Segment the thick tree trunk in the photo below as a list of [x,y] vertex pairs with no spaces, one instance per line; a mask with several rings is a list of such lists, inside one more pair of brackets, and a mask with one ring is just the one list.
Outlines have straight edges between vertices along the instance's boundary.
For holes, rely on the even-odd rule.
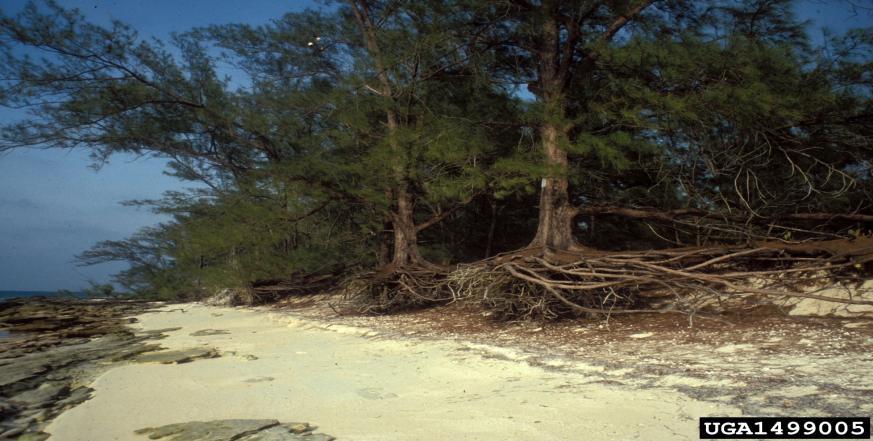
[[[537,79],[532,90],[544,107],[544,117],[540,131],[546,163],[552,168],[542,182],[539,212],[539,224],[532,246],[542,246],[557,250],[569,250],[578,247],[573,235],[573,221],[578,211],[569,200],[567,175],[568,167],[567,153],[562,145],[569,131],[565,118],[566,100],[565,95],[574,67],[578,70],[579,59],[577,50],[582,34],[582,22],[585,14],[562,12],[560,0],[543,0],[540,7],[544,14],[539,37],[539,47],[536,51]],[[608,43],[631,19],[637,16],[655,0],[644,0],[618,15],[598,40],[600,44]],[[590,51],[582,59],[588,67],[599,57],[597,51]],[[562,23],[565,33],[561,30]]]
[[576,241],[573,235],[572,223],[578,210],[569,202],[568,183],[566,173],[568,165],[567,152],[560,147],[558,141],[558,129],[551,124],[545,122],[541,128],[541,134],[546,162],[559,173],[542,179],[539,207],[539,219],[537,231],[531,245],[545,247],[557,250],[569,250],[576,246]]
[[[561,141],[566,138],[565,129],[557,125],[564,123],[565,93],[567,70],[561,59],[561,42],[559,25],[557,16],[551,16],[544,21],[542,29],[542,45],[538,54],[540,64],[536,87],[538,98],[544,105],[544,116],[540,128],[540,135],[545,162],[550,168],[549,174],[542,179],[537,232],[530,246],[546,247],[557,250],[569,250],[577,244],[573,236],[572,222],[577,211],[570,203],[568,189],[568,158]],[[548,6],[557,9],[557,4],[553,3]]]
[[414,220],[414,203],[413,198],[409,191],[405,170],[404,155],[396,139],[396,134],[398,127],[396,114],[389,110],[387,114],[387,121],[389,142],[395,155],[395,161],[392,165],[396,184],[393,189],[395,208],[390,215],[393,228],[394,241],[393,254],[391,262],[394,267],[401,267],[422,264],[424,261],[419,252],[416,226]]

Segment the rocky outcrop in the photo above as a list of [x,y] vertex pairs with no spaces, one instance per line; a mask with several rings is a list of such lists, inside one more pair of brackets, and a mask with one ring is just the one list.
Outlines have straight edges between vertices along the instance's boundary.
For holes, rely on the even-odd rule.
[[8,333],[0,342],[0,439],[43,440],[49,436],[41,431],[50,420],[62,412],[90,398],[92,390],[87,386],[99,371],[106,368],[108,363],[132,359],[142,353],[155,350],[160,347],[147,341],[162,337],[162,331],[136,333],[126,326],[134,321],[129,316],[145,312],[152,305],[144,302],[61,300],[31,298],[0,301],[0,328]]
[[[120,362],[178,364],[222,356],[216,349],[207,346],[166,351],[152,341],[180,328],[136,332],[127,325],[137,320],[129,316],[146,312],[155,305],[141,302],[57,300],[32,298],[0,302],[0,330],[4,333],[0,342],[0,440],[42,441],[50,437],[43,430],[51,420],[62,412],[91,398],[92,389],[88,386],[99,373]],[[286,440],[325,441],[334,440],[331,436],[314,433],[315,427],[305,423],[281,423],[275,420],[249,420],[239,419],[173,424],[156,428],[145,428],[135,432],[148,438],[172,441],[280,441]],[[193,332],[193,336],[212,336],[228,334],[225,330],[205,329]],[[255,356],[245,355],[246,360],[255,360]]]

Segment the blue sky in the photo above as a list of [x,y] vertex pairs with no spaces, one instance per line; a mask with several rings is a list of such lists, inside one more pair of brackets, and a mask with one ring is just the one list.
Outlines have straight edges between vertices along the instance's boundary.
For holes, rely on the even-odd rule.
[[[163,174],[164,161],[117,155],[98,171],[92,170],[87,151],[21,150],[0,155],[0,290],[38,290],[75,289],[87,286],[89,280],[107,282],[111,274],[124,268],[125,264],[108,264],[90,267],[76,267],[72,262],[74,256],[101,240],[123,239],[142,227],[160,222],[163,218],[144,209],[121,206],[122,200],[156,198],[166,190],[185,188],[185,184]],[[91,21],[103,24],[115,19],[131,24],[144,37],[168,38],[171,33],[205,25],[238,22],[264,24],[286,12],[321,6],[310,1],[234,0],[59,0],[60,5],[70,8],[77,8]],[[0,7],[6,15],[12,15],[24,7],[26,0],[1,0]],[[0,108],[0,124],[16,117],[14,112]]]
[[[142,227],[162,221],[159,216],[144,210],[120,205],[123,200],[159,197],[166,190],[185,188],[183,184],[163,174],[164,164],[161,160],[115,156],[98,172],[88,167],[91,163],[86,151],[22,150],[0,156],[0,290],[39,290],[74,289],[86,286],[88,280],[106,282],[111,274],[124,267],[120,263],[81,268],[72,264],[73,257],[99,240],[122,239]],[[114,18],[130,24],[143,36],[165,39],[173,32],[204,25],[237,22],[260,24],[289,11],[321,6],[309,1],[248,0],[58,0],[62,6],[79,9],[92,21],[105,24]],[[854,14],[843,2],[808,0],[798,3],[798,15],[814,21],[814,28],[826,26],[838,32],[848,28],[873,25],[870,13],[861,9]],[[13,14],[23,7],[25,0],[1,0],[0,7],[5,14]],[[0,108],[0,123],[15,117],[14,113]]]

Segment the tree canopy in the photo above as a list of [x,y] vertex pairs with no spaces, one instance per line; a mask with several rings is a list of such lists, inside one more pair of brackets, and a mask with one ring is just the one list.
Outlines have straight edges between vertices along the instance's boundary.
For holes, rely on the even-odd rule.
[[161,200],[130,201],[172,216],[171,222],[144,229],[126,240],[101,242],[78,257],[86,265],[123,259],[132,265],[115,280],[129,290],[166,297],[196,296],[227,286],[254,286],[374,270],[389,272],[412,270],[444,275],[450,266],[523,249],[588,256],[595,250],[637,250],[706,245],[735,246],[757,241],[794,242],[813,239],[856,238],[869,233],[873,221],[873,127],[872,28],[854,29],[815,45],[789,0],[481,1],[349,1],[318,11],[292,12],[263,25],[235,24],[192,29],[164,42],[144,39],[123,22],[101,27],[52,1],[30,3],[18,16],[0,15],[0,105],[25,109],[28,117],[0,128],[0,150],[31,147],[88,148],[97,163],[123,151],[167,159],[171,175],[200,185],[190,191],[168,193]]

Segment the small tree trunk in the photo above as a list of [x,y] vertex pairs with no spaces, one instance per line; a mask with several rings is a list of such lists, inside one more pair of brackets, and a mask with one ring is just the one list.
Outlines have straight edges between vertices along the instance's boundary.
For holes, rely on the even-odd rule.
[[[399,120],[393,108],[389,107],[386,112],[387,137],[394,157],[391,166],[395,180],[391,193],[397,208],[389,213],[393,229],[394,241],[394,251],[391,262],[395,267],[399,267],[426,263],[420,256],[417,239],[417,232],[414,220],[414,203],[408,187],[405,158],[405,154],[398,142],[396,133],[399,129]],[[392,84],[383,62],[380,48],[375,35],[375,30],[366,1],[362,0],[350,0],[353,11],[364,35],[366,46],[373,60],[380,86],[379,93],[387,100],[392,100]]]
[[379,232],[377,237],[379,246],[377,252],[377,265],[381,267],[389,264],[391,260],[391,250],[392,238],[390,232],[392,225],[391,217],[386,215],[385,221],[383,222],[382,231]]
[[487,258],[491,256],[493,245],[493,240],[496,227],[497,217],[497,202],[493,197],[490,199],[491,217],[487,237],[485,253],[484,258]]

